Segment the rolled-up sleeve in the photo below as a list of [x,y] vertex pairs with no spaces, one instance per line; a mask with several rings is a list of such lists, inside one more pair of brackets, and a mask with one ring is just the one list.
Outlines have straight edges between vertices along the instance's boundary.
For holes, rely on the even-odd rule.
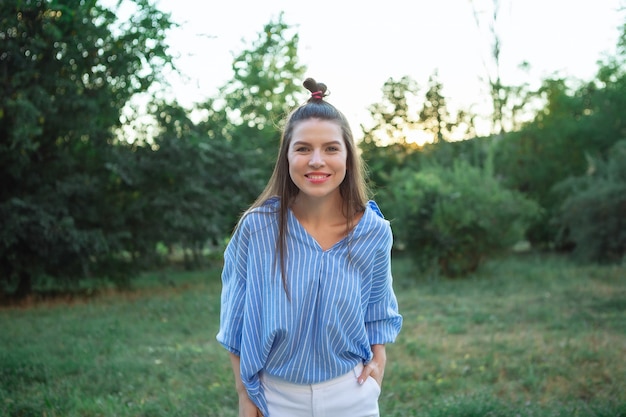
[[237,228],[224,253],[224,266],[222,272],[222,286],[220,320],[220,327],[216,338],[226,349],[236,355],[240,356],[244,310],[244,306],[246,295],[246,278],[248,247],[248,239],[244,224]]
[[392,284],[393,282],[391,268],[391,250],[393,239],[390,227],[385,237],[385,244],[377,251],[372,273],[372,287],[369,302],[365,314],[365,324],[368,338],[371,345],[378,344],[393,343],[400,331],[402,326],[402,317],[399,313],[397,299],[393,290]]

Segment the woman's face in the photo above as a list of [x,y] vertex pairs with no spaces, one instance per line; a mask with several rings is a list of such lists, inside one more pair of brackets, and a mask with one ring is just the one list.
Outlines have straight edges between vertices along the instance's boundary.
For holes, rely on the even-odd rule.
[[309,119],[297,123],[294,128],[288,150],[289,173],[292,180],[298,188],[305,196],[313,198],[325,198],[339,193],[339,186],[345,178],[348,152],[343,137],[340,125],[336,122],[317,119]]

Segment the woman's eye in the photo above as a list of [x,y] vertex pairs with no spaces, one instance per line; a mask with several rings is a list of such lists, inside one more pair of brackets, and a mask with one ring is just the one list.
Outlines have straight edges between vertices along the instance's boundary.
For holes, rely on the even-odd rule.
[[296,150],[296,152],[304,152],[308,151],[308,148],[304,147],[298,147],[294,150]]
[[334,146],[332,146],[328,148],[328,151],[331,152],[335,152],[339,151],[339,148]]

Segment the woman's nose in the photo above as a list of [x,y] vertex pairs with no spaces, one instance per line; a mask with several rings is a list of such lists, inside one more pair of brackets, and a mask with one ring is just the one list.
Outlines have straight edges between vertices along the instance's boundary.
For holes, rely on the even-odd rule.
[[318,167],[323,165],[324,163],[322,156],[320,151],[316,150],[312,152],[311,157],[309,163],[310,166]]

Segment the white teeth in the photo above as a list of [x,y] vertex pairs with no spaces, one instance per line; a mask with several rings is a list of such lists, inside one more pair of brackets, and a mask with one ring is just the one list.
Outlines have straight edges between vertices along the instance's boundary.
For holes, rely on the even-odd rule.
[[319,180],[327,178],[327,175],[307,175],[307,178],[315,180]]

